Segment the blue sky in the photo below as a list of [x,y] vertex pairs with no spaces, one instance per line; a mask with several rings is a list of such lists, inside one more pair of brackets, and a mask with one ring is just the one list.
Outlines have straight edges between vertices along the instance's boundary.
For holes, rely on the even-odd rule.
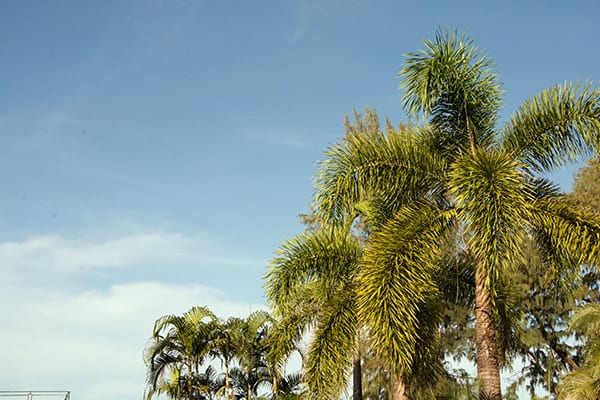
[[[523,101],[546,87],[569,80],[597,80],[600,58],[596,26],[600,8],[596,1],[507,1],[490,3],[475,1],[377,1],[361,0],[235,1],[171,0],[119,1],[5,1],[0,2],[0,183],[0,312],[4,319],[3,342],[0,359],[13,361],[0,366],[1,389],[71,389],[75,399],[139,398],[143,390],[145,369],[140,357],[154,320],[164,313],[182,313],[194,305],[209,305],[222,316],[242,315],[263,305],[261,275],[279,243],[302,229],[295,215],[306,211],[312,195],[311,177],[324,149],[343,134],[342,116],[369,105],[396,122],[404,119],[397,76],[404,54],[421,48],[421,39],[433,36],[438,27],[459,28],[495,59],[506,92],[504,119]],[[573,169],[556,176],[565,189],[569,187]]]

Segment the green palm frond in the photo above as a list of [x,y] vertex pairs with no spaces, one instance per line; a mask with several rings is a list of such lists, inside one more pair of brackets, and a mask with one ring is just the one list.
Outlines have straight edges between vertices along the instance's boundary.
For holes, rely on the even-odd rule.
[[521,258],[521,244],[524,239],[526,223],[530,218],[530,209],[534,199],[533,187],[526,179],[524,172],[520,168],[520,164],[512,160],[508,155],[491,151],[465,155],[452,167],[450,191],[454,196],[457,207],[460,211],[461,219],[465,223],[466,239],[475,258],[487,271],[486,287],[493,289],[493,283],[497,280],[502,268],[515,265]]
[[448,228],[449,221],[456,215],[452,212],[443,212],[430,204],[424,203],[417,206],[404,208],[390,221],[371,237],[369,245],[365,250],[362,267],[357,278],[357,298],[359,315],[371,332],[374,349],[393,365],[398,373],[410,371],[415,357],[415,351],[422,329],[427,329],[428,324],[435,324],[436,318],[431,317],[428,321],[419,319],[419,314],[440,295],[434,278],[436,271],[436,258],[439,250],[437,237]]
[[585,211],[579,210],[560,198],[549,198],[536,201],[536,211],[533,215],[532,224],[541,249],[546,257],[550,257],[559,265],[575,267],[582,264],[597,264],[600,260],[600,217]]
[[356,216],[355,205],[363,201],[381,197],[389,204],[404,204],[430,193],[439,187],[439,182],[444,181],[447,165],[442,158],[427,151],[419,137],[406,131],[388,131],[387,134],[379,133],[376,137],[359,135],[349,137],[344,142],[333,145],[325,154],[327,158],[319,164],[315,180],[317,210],[329,221],[342,221],[346,218]]
[[503,129],[502,146],[536,172],[545,172],[590,155],[593,148],[598,145],[600,130],[600,90],[588,82],[583,85],[567,83],[546,90],[529,100],[523,103]]
[[577,312],[571,321],[571,329],[588,335],[600,338],[600,304],[596,303],[592,303],[585,306]]
[[317,279],[331,287],[336,287],[340,279],[349,279],[356,269],[362,251],[357,240],[342,230],[333,229],[301,234],[283,243],[277,253],[277,257],[271,260],[268,272],[264,276],[265,281],[266,297],[272,304],[277,313],[285,314],[289,308],[286,304],[294,297],[297,291],[301,289],[303,285]]
[[338,398],[339,394],[344,391],[347,386],[348,371],[351,365],[349,361],[352,359],[357,331],[358,321],[356,317],[356,307],[354,295],[354,288],[350,285],[340,285],[328,303],[324,305],[310,344],[305,376],[311,398],[318,399],[329,399]]
[[471,40],[465,36],[458,36],[456,32],[444,32],[438,31],[434,40],[424,40],[425,50],[408,54],[400,72],[402,80],[400,87],[405,90],[404,101],[405,108],[409,114],[415,115],[422,113],[428,117],[431,124],[435,126],[440,138],[444,137],[446,146],[456,150],[467,149],[476,145],[486,147],[491,141],[501,101],[501,90],[492,60],[476,48]]
[[571,372],[564,378],[563,382],[559,388],[559,394],[558,398],[562,400],[597,400],[600,396],[600,304],[596,303],[591,303],[580,309],[573,317],[570,324],[570,329],[575,331],[587,337],[585,360],[582,366],[578,369]]
[[567,375],[560,386],[557,398],[560,400],[597,400],[600,396],[600,376],[590,374],[590,370],[585,369],[574,371]]

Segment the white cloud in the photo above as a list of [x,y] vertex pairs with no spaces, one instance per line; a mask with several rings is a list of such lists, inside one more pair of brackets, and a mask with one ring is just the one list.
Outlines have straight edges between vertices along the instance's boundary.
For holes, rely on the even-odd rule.
[[0,339],[5,345],[0,349],[0,359],[13,361],[3,363],[0,367],[0,386],[7,389],[39,390],[48,388],[72,391],[75,399],[133,398],[141,396],[144,388],[145,367],[142,360],[142,353],[155,320],[164,314],[181,314],[194,305],[205,305],[221,317],[246,315],[250,309],[256,310],[265,306],[259,304],[249,305],[228,300],[224,293],[202,286],[183,286],[167,285],[156,282],[136,282],[112,286],[108,291],[92,291],[73,294],[35,288],[22,288],[18,290],[2,290],[0,297],[0,313],[5,317]]
[[[36,236],[20,241],[0,242],[0,313],[3,317],[0,341],[5,344],[0,348],[0,359],[5,360],[0,367],[0,386],[5,390],[72,390],[72,398],[88,400],[112,398],[141,398],[145,384],[145,370],[142,354],[156,319],[165,314],[180,314],[197,305],[207,306],[222,318],[247,315],[250,310],[263,309],[265,304],[250,304],[236,300],[217,288],[192,283],[200,280],[189,278],[190,271],[204,266],[203,274],[226,274],[231,295],[236,296],[236,285],[244,285],[248,282],[235,282],[227,268],[242,265],[257,266],[263,263],[229,255],[217,242],[203,235],[186,235],[178,232],[143,231],[110,237],[103,231],[101,239],[88,232],[84,237],[55,235]],[[182,275],[178,282],[158,281],[145,273],[157,265],[171,266],[159,269],[165,276]],[[111,281],[100,284],[93,281],[96,275],[88,273],[90,269],[97,271],[110,271]],[[177,269],[180,263],[194,264],[192,269]]]
[[142,265],[179,265],[186,264],[220,266],[254,266],[263,265],[261,261],[227,255],[220,251],[218,245],[203,235],[187,236],[180,233],[164,232],[141,232],[105,239],[77,239],[56,235],[37,236],[22,241],[0,242],[0,258],[5,278],[11,278],[16,281],[20,281],[58,274],[72,275],[83,270],[98,269],[124,269]]

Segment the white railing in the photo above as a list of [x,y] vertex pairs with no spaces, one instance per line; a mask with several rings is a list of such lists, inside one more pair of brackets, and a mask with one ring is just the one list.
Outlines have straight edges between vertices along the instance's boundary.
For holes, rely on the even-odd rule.
[[70,400],[70,391],[0,391],[0,397],[6,397],[11,398],[24,397],[28,400],[33,400],[37,397],[48,397],[46,396],[55,397],[61,397],[65,400]]

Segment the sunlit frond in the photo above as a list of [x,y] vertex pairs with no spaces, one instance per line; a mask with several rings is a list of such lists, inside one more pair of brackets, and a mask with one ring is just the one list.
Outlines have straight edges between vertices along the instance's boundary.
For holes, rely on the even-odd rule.
[[518,162],[513,161],[508,155],[487,150],[487,152],[479,152],[474,155],[465,155],[452,167],[450,191],[454,198],[462,220],[465,225],[466,239],[470,249],[476,260],[488,271],[486,284],[491,290],[502,269],[518,264],[521,256],[521,243],[523,242],[530,214],[530,209],[534,199],[533,187],[528,181]]
[[501,90],[492,60],[476,48],[471,40],[465,36],[458,36],[456,32],[444,32],[438,31],[434,40],[424,40],[425,50],[408,54],[400,72],[402,82],[400,86],[405,92],[403,99],[406,111],[414,115],[422,113],[434,127],[440,138],[445,139],[446,146],[458,151],[478,146],[487,147],[492,140],[501,102]]
[[351,366],[350,361],[353,355],[358,323],[354,293],[354,288],[350,285],[341,285],[332,297],[330,302],[324,306],[312,339],[310,345],[305,377],[309,388],[309,395],[315,399],[336,399],[347,387],[348,372]]
[[331,287],[335,287],[341,279],[349,279],[356,269],[362,252],[360,245],[356,239],[342,230],[334,229],[332,230],[323,230],[299,235],[282,244],[275,258],[270,261],[270,267],[264,278],[267,299],[271,302],[276,312],[285,314],[284,310],[288,309],[287,305],[301,286],[317,278]]
[[435,324],[436,319],[432,316],[426,320],[420,320],[419,315],[439,297],[439,291],[434,277],[437,265],[436,260],[439,250],[438,236],[448,228],[449,221],[456,215],[452,212],[444,212],[429,204],[424,203],[402,209],[391,220],[370,238],[369,246],[365,250],[362,267],[357,280],[357,298],[359,315],[369,329],[372,337],[374,349],[393,365],[397,373],[410,371],[416,356],[415,350],[422,335],[420,330],[427,329],[428,324]]
[[346,218],[356,216],[355,205],[363,201],[376,197],[383,198],[389,204],[402,205],[431,193],[439,187],[439,183],[444,181],[447,166],[442,157],[429,152],[417,136],[407,131],[390,131],[386,134],[380,133],[377,137],[357,135],[349,138],[343,142],[334,145],[325,153],[326,159],[320,163],[316,174],[315,185],[316,191],[315,202],[318,212],[330,221],[342,221]]
[[535,172],[545,172],[590,155],[592,150],[600,143],[600,89],[589,83],[583,85],[566,83],[546,90],[522,104],[504,128],[502,142],[503,147]]

